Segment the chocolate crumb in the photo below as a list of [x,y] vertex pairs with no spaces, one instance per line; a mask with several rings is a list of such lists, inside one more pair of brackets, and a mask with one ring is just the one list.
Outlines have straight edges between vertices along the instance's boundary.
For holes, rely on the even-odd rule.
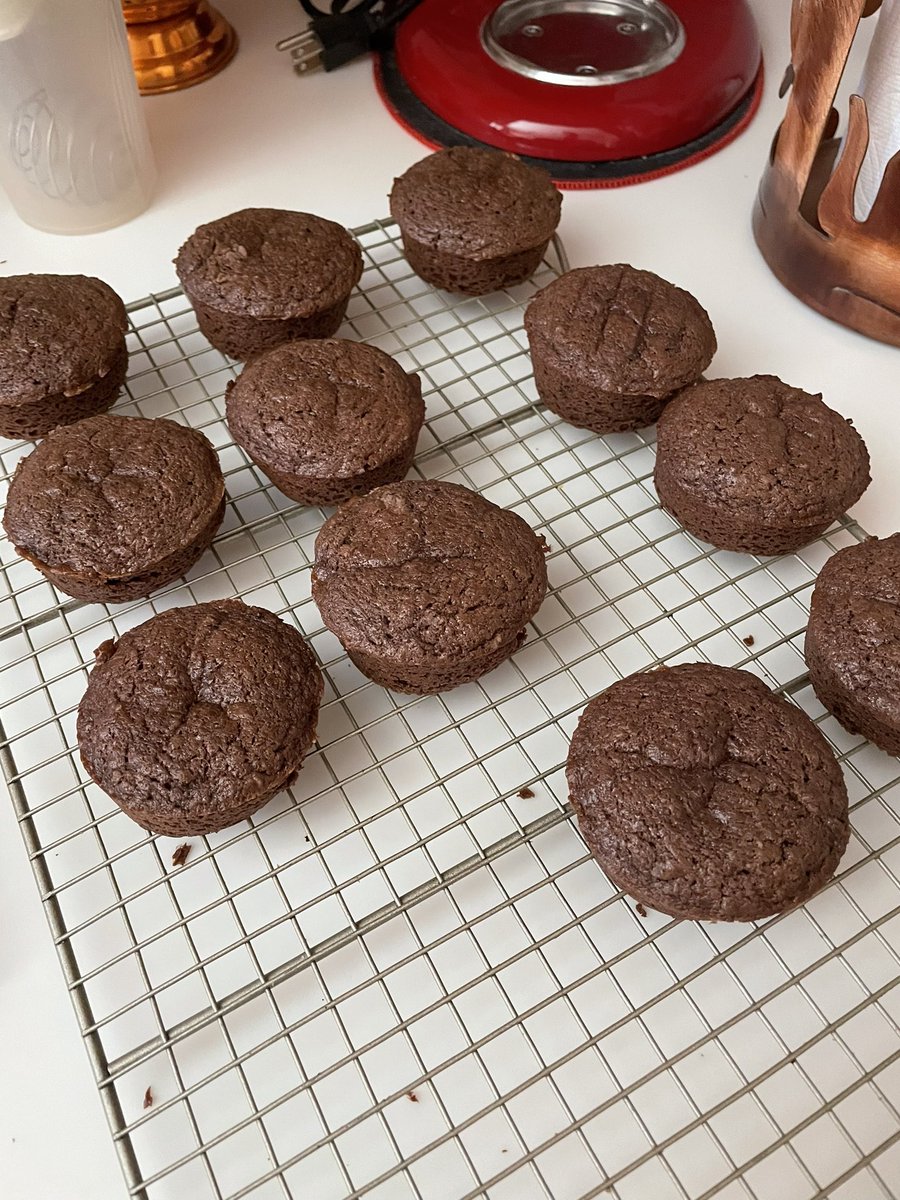
[[501,1153],[506,1154],[508,1153],[508,1150],[506,1148],[502,1148],[501,1151]]
[[154,1099],[152,1092],[152,1088],[148,1086],[145,1092],[143,1100],[143,1110],[149,1109],[153,1105]]
[[638,902],[635,906],[636,911],[640,917],[645,918],[647,917],[647,911],[642,903]]
[[306,843],[310,843],[311,841],[310,837],[307,835],[305,835],[305,841]]
[[749,647],[752,647],[755,643],[755,638],[751,635],[747,635],[742,639],[744,644]]
[[519,797],[523,799],[527,799],[534,798],[535,794],[531,788],[527,787],[523,787],[517,793]]
[[95,662],[98,664],[105,662],[112,654],[115,649],[117,638],[110,638],[101,643],[94,651]]
[[551,547],[545,538],[541,537],[540,539],[542,552],[546,555],[549,555],[551,552]]
[[420,1101],[414,1091],[408,1091],[406,1094],[407,1098],[412,1102],[418,1103]]
[[191,844],[184,843],[177,847],[172,856],[171,862],[173,866],[180,867],[184,865],[192,850]]

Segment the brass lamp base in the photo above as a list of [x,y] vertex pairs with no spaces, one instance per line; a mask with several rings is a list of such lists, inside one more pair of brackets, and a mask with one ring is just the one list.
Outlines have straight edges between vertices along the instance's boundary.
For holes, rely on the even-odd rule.
[[182,89],[204,81],[225,67],[237,51],[238,39],[233,27],[205,0],[122,0],[132,60],[140,92],[146,95]]

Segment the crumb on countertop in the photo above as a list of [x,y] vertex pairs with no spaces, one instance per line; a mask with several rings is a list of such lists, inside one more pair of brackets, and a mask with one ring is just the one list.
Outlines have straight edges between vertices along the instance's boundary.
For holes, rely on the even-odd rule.
[[408,1091],[406,1094],[407,1099],[414,1103],[418,1103],[419,1099],[414,1091]]
[[145,1092],[142,1106],[144,1110],[148,1109],[153,1105],[154,1099],[151,1086],[148,1086]]
[[535,794],[531,788],[526,786],[520,789],[517,794],[519,798],[526,799],[534,798]]
[[638,902],[635,906],[636,911],[640,917],[645,918],[647,917],[647,911],[642,903]]
[[755,638],[751,635],[747,635],[742,639],[744,644],[749,647],[755,646]]

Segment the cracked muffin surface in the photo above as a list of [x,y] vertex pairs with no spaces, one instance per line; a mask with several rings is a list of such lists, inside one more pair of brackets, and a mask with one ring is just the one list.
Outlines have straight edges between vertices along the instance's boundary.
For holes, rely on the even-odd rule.
[[514,253],[547,242],[558,224],[562,198],[546,171],[523,162],[514,155],[486,148],[457,146],[435,152],[415,163],[394,182],[390,196],[391,213],[406,235],[438,251],[484,260]]
[[343,226],[314,214],[266,208],[246,208],[199,227],[179,249],[174,263],[180,280],[191,298],[229,312],[261,318],[303,317],[336,304],[357,283],[362,271],[361,253],[357,242]]
[[125,379],[128,362],[126,344],[127,314],[121,298],[106,284],[97,278],[75,275],[31,274],[0,278],[0,436],[34,438],[43,436],[51,429],[107,409],[114,402]]
[[546,171],[511,154],[483,147],[455,146],[435,152],[416,162],[393,183],[389,199],[391,215],[399,227],[407,262],[419,276],[436,287],[465,294],[480,295],[520,283],[536,271],[559,221],[562,197]]
[[813,687],[822,704],[852,733],[863,735],[889,754],[900,755],[900,533],[883,539],[872,538],[840,550],[823,566],[813,592],[805,644],[805,655]]
[[147,595],[184,574],[209,546],[224,514],[225,486],[216,452],[204,434],[173,421],[104,414],[53,430],[27,457],[20,461],[10,487],[2,524],[18,553],[30,561],[61,590],[80,599],[114,603]]
[[526,308],[525,323],[538,392],[543,403],[574,425],[605,433],[639,428],[655,422],[674,393],[699,379],[718,349],[714,330],[705,309],[690,293],[651,272],[620,263],[571,269],[539,291]]
[[751,920],[791,909],[814,895],[834,873],[849,837],[848,798],[841,770],[827,742],[806,714],[768,689],[760,679],[744,671],[697,662],[635,674],[617,682],[586,706],[572,740],[566,768],[571,800],[586,844],[612,881],[637,900],[672,916],[705,920]]
[[419,375],[405,372],[395,359],[374,346],[340,339],[293,341],[258,355],[246,366],[236,381],[227,386],[226,419],[236,441],[285,494],[302,502],[314,504],[335,503],[403,477],[411,465],[425,412]]
[[812,541],[859,499],[869,482],[869,457],[864,441],[849,422],[817,396],[787,385],[775,376],[763,375],[744,379],[724,379],[701,382],[683,392],[668,405],[659,421],[655,481],[661,504],[693,535],[723,549],[758,554],[788,553]]
[[232,599],[168,610],[100,647],[78,715],[77,732],[82,762],[93,779],[132,818],[151,832],[175,836],[208,834],[246,818],[291,781],[313,741],[324,682],[315,659],[301,634],[268,611]]
[[337,332],[345,316],[350,294],[363,273],[361,247],[347,229],[315,214],[268,208],[247,208],[198,227],[178,251],[175,261],[177,275],[197,318],[199,328],[214,347],[233,358],[245,360],[266,349],[297,338],[326,338]]
[[459,485],[440,482],[405,481],[378,489],[341,507],[322,527],[316,542],[313,594],[324,621],[365,674],[393,690],[427,693],[444,690],[483,675],[508,657],[524,640],[525,627],[542,602],[547,588],[545,545],[524,520]]

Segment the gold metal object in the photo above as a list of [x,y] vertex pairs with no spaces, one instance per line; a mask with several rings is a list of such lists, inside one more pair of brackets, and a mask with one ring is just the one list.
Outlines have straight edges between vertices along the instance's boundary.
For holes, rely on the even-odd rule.
[[227,20],[205,0],[122,0],[131,55],[140,92],[146,95],[182,89],[204,81],[225,67],[236,53],[238,42],[237,35]]
[[754,232],[762,254],[778,279],[804,302],[830,318],[878,340],[900,346],[900,154],[895,155],[886,168],[874,206],[865,220],[856,220],[853,197],[870,136],[865,99],[855,94],[850,98],[848,127],[843,140],[836,137],[839,118],[834,106],[836,94],[860,21],[878,10],[882,0],[793,0],[791,32],[792,59],[782,89],[791,91],[788,106],[760,185],[753,218]]

